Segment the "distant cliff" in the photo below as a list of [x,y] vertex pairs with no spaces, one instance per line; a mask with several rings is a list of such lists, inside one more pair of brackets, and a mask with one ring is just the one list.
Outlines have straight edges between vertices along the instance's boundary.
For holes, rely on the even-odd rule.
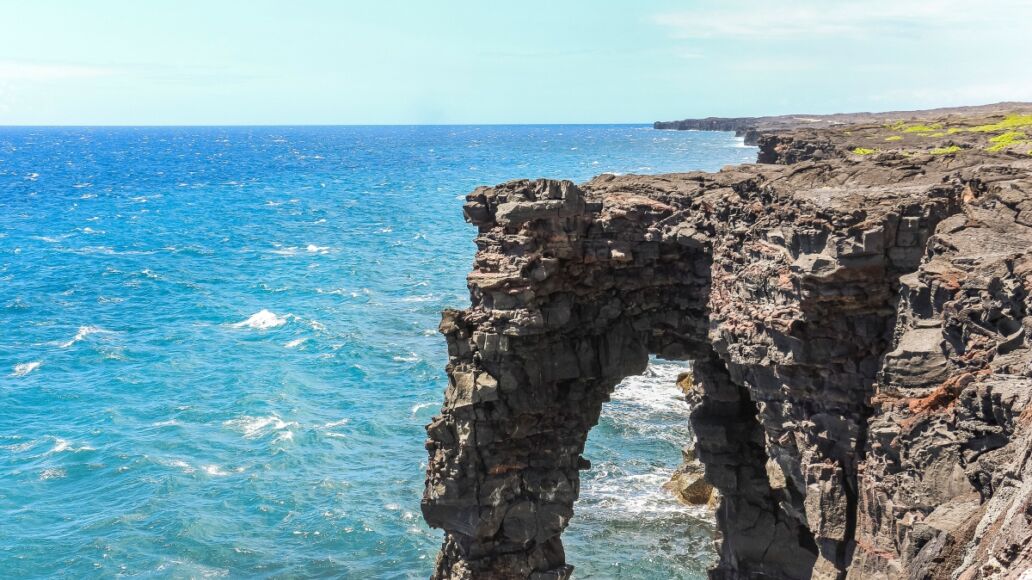
[[737,136],[746,137],[746,144],[756,145],[761,134],[783,131],[794,131],[802,128],[825,129],[845,125],[881,124],[889,121],[908,120],[913,122],[930,119],[948,119],[952,117],[969,117],[983,115],[1003,114],[1010,111],[1020,110],[1029,104],[1014,102],[1005,102],[987,105],[944,108],[915,111],[908,111],[843,113],[826,115],[798,114],[773,116],[749,117],[712,117],[654,122],[653,127],[660,130],[690,130],[735,132]]
[[[1032,105],[1013,105],[1006,109],[880,117],[852,123],[822,121],[757,132],[761,162],[720,171],[650,176],[601,176],[583,184],[552,180],[518,181],[476,190],[467,197],[466,218],[478,227],[477,256],[468,280],[473,304],[464,311],[445,311],[440,329],[447,339],[449,380],[442,413],[427,427],[429,462],[423,512],[428,524],[446,531],[434,577],[567,579],[572,573],[560,536],[574,515],[586,438],[618,381],[645,370],[649,355],[693,361],[692,422],[706,479],[719,490],[716,579],[1014,578],[1032,567],[1032,152]],[[750,130],[736,118],[723,125],[703,119],[694,128]]]

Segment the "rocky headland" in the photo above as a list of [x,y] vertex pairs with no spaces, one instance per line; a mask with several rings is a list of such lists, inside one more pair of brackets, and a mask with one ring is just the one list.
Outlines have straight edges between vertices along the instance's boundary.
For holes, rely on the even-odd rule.
[[529,179],[478,189],[469,195],[464,214],[479,230],[469,310],[445,312],[441,325],[450,353],[443,411],[427,428],[429,457],[423,516],[446,535],[433,575],[437,578],[569,578],[574,567],[564,554],[560,535],[573,517],[586,437],[617,382],[644,370],[650,356],[694,361],[688,388],[697,453],[708,483],[717,489],[717,562],[710,577],[772,579],[1016,578],[1032,567],[1032,168],[1032,105],[1008,103],[981,108],[877,115],[772,126],[763,120],[678,126],[755,132],[760,163],[726,168],[718,173],[600,176],[586,183]]

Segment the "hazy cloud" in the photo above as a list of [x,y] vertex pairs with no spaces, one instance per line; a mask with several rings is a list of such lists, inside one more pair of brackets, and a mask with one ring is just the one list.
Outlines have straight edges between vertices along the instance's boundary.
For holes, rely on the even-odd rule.
[[[1032,20],[1032,0],[906,0],[822,1],[810,0],[788,4],[754,0],[731,0],[711,3],[691,9],[653,15],[653,22],[670,29],[672,35],[679,38],[739,38],[770,39],[820,37],[859,38],[889,33],[916,34],[947,28],[958,33],[982,32],[1003,33],[1001,28],[1022,29]],[[963,44],[964,38],[958,38],[958,44]]]
[[901,101],[918,103],[930,106],[941,106],[958,105],[996,101],[1032,101],[1032,79],[1017,79],[1010,81],[971,83],[933,89],[925,88],[914,88],[890,90],[873,97],[873,101],[897,102]]
[[58,81],[62,80],[94,78],[114,75],[117,71],[112,68],[70,63],[37,62],[13,60],[0,60],[0,81]]

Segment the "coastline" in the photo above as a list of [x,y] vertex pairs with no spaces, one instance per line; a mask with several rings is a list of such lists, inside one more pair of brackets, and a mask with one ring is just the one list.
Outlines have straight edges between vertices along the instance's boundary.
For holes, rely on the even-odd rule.
[[[569,577],[560,535],[573,515],[585,438],[616,381],[641,372],[647,354],[695,361],[692,418],[707,479],[721,491],[719,560],[710,577],[860,577],[989,569],[1003,574],[1032,564],[1032,551],[1006,547],[1031,531],[1026,523],[996,520],[1032,493],[1032,485],[999,478],[1008,471],[1026,472],[1021,450],[1032,444],[1032,430],[1016,419],[1028,408],[1029,379],[1018,370],[1032,363],[1021,296],[1006,289],[1020,287],[1032,231],[1022,216],[1032,174],[1031,146],[1018,130],[1032,125],[1027,103],[947,110],[829,118],[766,130],[768,119],[681,125],[758,131],[759,165],[732,167],[715,174],[601,176],[580,185],[558,181],[517,181],[472,192],[466,205],[467,219],[478,226],[478,256],[469,280],[474,304],[465,311],[446,311],[441,327],[449,342],[449,381],[443,413],[428,426],[430,459],[423,514],[430,524],[447,532],[434,577]],[[1000,302],[1007,322],[976,332],[971,314],[994,317],[981,305]],[[1003,429],[988,449],[974,424]],[[958,347],[956,332],[984,337]],[[932,449],[945,450],[923,464],[916,459]]]

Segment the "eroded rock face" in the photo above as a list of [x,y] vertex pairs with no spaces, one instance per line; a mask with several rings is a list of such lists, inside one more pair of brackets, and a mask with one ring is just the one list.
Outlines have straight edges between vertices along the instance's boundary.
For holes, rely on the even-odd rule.
[[465,216],[479,228],[469,310],[445,312],[441,327],[449,346],[449,383],[442,412],[428,427],[429,468],[423,510],[428,523],[447,532],[435,572],[436,578],[567,578],[571,572],[559,537],[573,516],[586,437],[617,382],[644,370],[649,355],[693,360],[692,421],[707,479],[719,492],[716,578],[975,578],[1014,573],[1031,564],[1032,485],[1029,470],[1032,375],[1027,316],[1032,232],[1022,221],[1032,204],[1032,161],[1012,157],[903,155],[849,156],[827,134],[826,155],[780,165],[747,165],[722,171],[658,176],[602,176],[582,185],[558,181],[519,181],[477,190],[469,196]]

